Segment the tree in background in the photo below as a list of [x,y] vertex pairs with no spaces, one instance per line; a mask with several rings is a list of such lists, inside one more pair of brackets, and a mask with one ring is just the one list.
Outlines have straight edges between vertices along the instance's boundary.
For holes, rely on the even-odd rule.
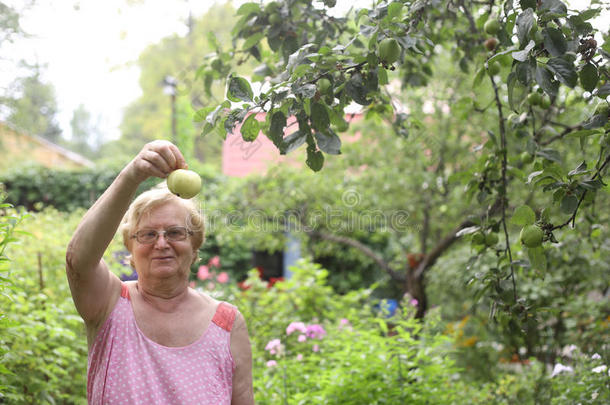
[[92,122],[92,118],[90,113],[82,103],[73,112],[73,116],[70,122],[72,133],[71,137],[68,143],[71,149],[86,156],[91,157],[95,155],[101,144],[102,135],[97,127],[97,124]]
[[[184,38],[176,35],[164,38],[160,43],[148,47],[138,58],[138,65],[141,71],[140,84],[143,95],[126,108],[121,126],[121,138],[104,147],[105,151],[113,151],[131,156],[139,150],[142,144],[154,139],[172,139],[171,97],[163,92],[163,82],[165,77],[170,76],[176,79],[176,110],[177,142],[183,151],[192,151],[194,165],[199,161],[220,166],[221,140],[203,140],[197,137],[199,131],[193,121],[193,109],[220,102],[223,96],[223,85],[218,83],[204,82],[201,72],[196,71],[202,60],[216,60],[215,55],[221,44],[227,44],[230,40],[230,28],[236,20],[234,8],[228,3],[223,5],[213,5],[202,17],[189,19],[189,32]],[[217,60],[214,64],[218,79],[229,70],[229,62]]]
[[50,84],[44,82],[41,77],[41,70],[40,66],[33,66],[31,67],[33,73],[29,76],[19,78],[12,83],[9,88],[8,96],[3,99],[9,112],[6,121],[12,124],[15,128],[28,134],[40,136],[54,143],[60,143],[62,132],[56,120],[57,111],[58,110],[54,87]]

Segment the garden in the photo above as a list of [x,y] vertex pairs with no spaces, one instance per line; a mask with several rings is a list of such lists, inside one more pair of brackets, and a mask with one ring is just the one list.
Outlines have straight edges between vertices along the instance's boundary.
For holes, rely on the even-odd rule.
[[[190,272],[191,288],[238,306],[247,322],[253,354],[254,395],[257,404],[603,404],[610,403],[610,205],[608,179],[610,156],[609,94],[610,31],[593,23],[608,12],[608,3],[594,2],[578,10],[558,0],[485,2],[428,0],[374,1],[374,7],[334,15],[336,1],[287,0],[214,5],[195,24],[189,35],[168,37],[139,55],[142,93],[123,117],[121,137],[88,152],[96,166],[72,171],[25,163],[0,171],[0,404],[86,404],[87,340],[84,325],[73,304],[65,272],[66,247],[82,216],[144,143],[157,138],[175,141],[204,185],[196,199],[206,220],[206,239]],[[222,148],[233,137],[248,146],[264,136],[283,157],[261,172],[238,178],[222,173]],[[114,273],[125,279],[133,275],[121,237],[117,234],[103,257]],[[281,275],[270,275],[253,259],[259,254],[287,256],[288,246],[298,246],[299,257],[286,265]],[[180,82],[173,113],[157,84],[170,73]],[[139,187],[138,194],[163,181],[151,178]]]

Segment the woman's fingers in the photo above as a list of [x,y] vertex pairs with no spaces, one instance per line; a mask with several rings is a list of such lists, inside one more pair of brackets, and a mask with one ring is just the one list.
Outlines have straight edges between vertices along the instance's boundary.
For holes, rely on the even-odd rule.
[[158,140],[149,143],[144,146],[132,163],[137,177],[140,182],[151,176],[165,178],[174,170],[187,167],[185,160],[179,149],[169,141],[162,140]]
[[188,167],[184,158],[178,147],[173,144],[169,143],[169,148],[172,152],[172,155],[175,159],[174,163],[171,167],[175,170],[176,169],[185,169]]
[[170,142],[166,141],[155,141],[148,144],[145,148],[146,152],[142,154],[142,158],[160,171],[163,175],[159,176],[158,173],[153,175],[165,178],[170,173],[174,170],[187,167],[184,157],[178,148]]

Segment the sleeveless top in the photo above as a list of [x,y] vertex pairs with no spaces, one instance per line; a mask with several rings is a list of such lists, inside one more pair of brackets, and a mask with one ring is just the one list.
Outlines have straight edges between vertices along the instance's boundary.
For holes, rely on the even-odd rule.
[[232,394],[232,381],[235,365],[230,350],[230,334],[236,314],[235,308],[223,302],[219,304],[213,318],[204,334],[196,341],[184,347],[169,347],[161,345],[146,337],[137,325],[131,304],[127,286],[122,283],[122,291],[115,307],[99,332],[89,352],[88,366],[87,398],[89,404],[147,404],[191,404],[230,405]]

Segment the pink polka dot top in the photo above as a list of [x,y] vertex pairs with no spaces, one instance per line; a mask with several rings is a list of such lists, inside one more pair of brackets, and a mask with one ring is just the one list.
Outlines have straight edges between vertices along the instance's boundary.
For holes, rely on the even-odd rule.
[[123,284],[121,294],[115,307],[99,332],[89,352],[87,394],[89,404],[110,404],[114,405],[127,404],[156,404],[160,405],[177,404],[206,404],[215,405],[230,404],[232,395],[232,381],[235,364],[230,352],[230,334],[236,314],[236,309],[225,303],[220,304],[206,332],[195,343],[182,347],[169,347],[161,345],[147,338],[137,326],[130,300],[127,286]]

